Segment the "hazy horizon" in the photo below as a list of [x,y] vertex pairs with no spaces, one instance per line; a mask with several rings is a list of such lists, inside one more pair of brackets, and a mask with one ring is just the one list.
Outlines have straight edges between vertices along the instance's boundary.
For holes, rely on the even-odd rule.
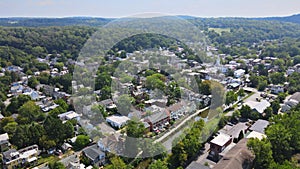
[[175,0],[171,1],[161,0],[143,0],[143,2],[136,0],[112,0],[108,1],[98,0],[88,0],[84,1],[76,0],[0,0],[0,18],[22,17],[45,18],[85,17],[117,18],[119,18],[141,13],[160,13],[170,15],[179,15],[199,17],[209,18],[210,17],[216,18],[217,17],[241,17],[245,18],[270,17],[278,17],[295,15],[300,13],[300,1],[268,0],[254,0],[250,1],[246,0],[230,0],[226,1],[222,0]]

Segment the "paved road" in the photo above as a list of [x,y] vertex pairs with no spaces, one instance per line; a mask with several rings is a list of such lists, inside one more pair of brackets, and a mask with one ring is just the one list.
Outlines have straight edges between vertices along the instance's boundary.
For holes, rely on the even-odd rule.
[[[191,115],[189,116],[185,119],[178,125],[177,126],[166,133],[161,137],[154,141],[154,143],[161,142],[165,146],[167,150],[171,150],[172,146],[172,144],[173,140],[180,136],[182,132],[185,128],[183,128],[178,131],[177,130],[184,125],[185,125],[186,122],[190,120],[196,116],[200,113],[210,108],[208,107],[202,109],[197,111]],[[167,137],[169,137],[166,141],[162,141]]]

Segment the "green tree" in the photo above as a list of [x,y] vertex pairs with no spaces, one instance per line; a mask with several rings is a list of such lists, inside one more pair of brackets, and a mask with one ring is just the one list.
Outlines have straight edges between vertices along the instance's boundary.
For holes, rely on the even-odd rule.
[[19,111],[18,121],[24,124],[28,124],[32,122],[33,121],[39,121],[44,120],[43,114],[42,113],[40,107],[35,104],[36,103],[32,101],[28,101],[19,108],[18,113]]
[[127,116],[130,112],[130,111],[132,104],[133,102],[134,104],[134,98],[133,98],[126,94],[122,94],[124,95],[121,95],[118,99],[116,104],[118,109],[118,112],[123,115]]
[[61,99],[56,99],[58,100],[53,101],[60,106],[63,110],[63,111],[67,111],[69,107],[69,106],[66,102],[65,100]]
[[271,147],[272,147],[271,143],[266,139],[264,137],[264,139],[260,141],[260,140],[256,138],[256,139],[251,138],[248,142],[247,145],[250,150],[255,154],[254,167],[256,169],[264,169],[269,168],[272,163],[274,163],[274,161],[272,155],[272,151]]
[[242,88],[237,92],[238,96],[242,96],[241,97],[245,96],[245,92]]
[[282,92],[278,94],[278,97],[277,97],[280,103],[283,103],[287,95],[288,94]]
[[275,101],[271,102],[271,106],[270,107],[272,108],[273,112],[273,114],[278,114],[278,110],[280,109],[280,104],[278,100],[273,100]]
[[172,148],[172,155],[169,160],[170,160],[169,163],[169,167],[172,168],[176,168],[180,166],[184,166],[185,165],[188,158],[188,155],[185,149],[184,148],[184,143],[180,141],[180,142],[177,143],[175,147]]
[[11,113],[18,113],[18,109],[25,103],[31,100],[30,96],[26,95],[20,95],[16,98],[14,98],[16,97],[12,98],[10,104],[7,106],[6,111],[10,112]]
[[120,157],[114,157],[110,159],[110,163],[112,164],[106,166],[105,169],[127,169],[127,166],[124,162]]
[[272,83],[276,85],[279,84],[283,84],[286,80],[285,73],[281,72],[276,72],[269,75],[269,76]]
[[296,65],[300,63],[300,55],[298,55],[294,57],[293,60],[293,64]]
[[149,165],[148,169],[168,169],[168,168],[165,162],[164,162],[160,160],[157,160],[153,162]]
[[258,88],[259,91],[264,91],[268,84],[266,80],[262,80],[264,81],[260,81],[257,88]]
[[130,120],[127,124],[126,130],[127,136],[137,138],[142,137],[145,132],[145,128],[143,123],[139,121],[134,120]]
[[33,76],[29,78],[28,81],[28,86],[34,89],[36,88],[36,87],[39,83],[39,82],[36,77]]
[[17,128],[11,140],[11,142],[19,148],[23,148],[24,147],[29,146],[29,130],[28,126],[24,125],[20,125],[22,126],[17,126]]
[[207,80],[206,80],[202,82],[201,82],[199,86],[200,93],[206,95],[210,95],[211,93],[211,81]]
[[158,89],[164,91],[166,86],[165,86],[164,82],[166,81],[166,77],[164,75],[157,73],[150,76],[147,76],[146,78],[145,87],[149,89]]
[[237,99],[238,95],[233,91],[230,91],[226,93],[226,97],[225,102],[226,105],[229,105],[234,102],[238,100]]
[[39,138],[39,145],[42,149],[46,150],[50,150],[48,149],[52,148],[56,147],[56,143],[55,140],[49,139],[48,136],[44,135],[43,136]]
[[63,163],[56,161],[58,162],[50,163],[49,164],[49,169],[66,169],[66,168],[63,164]]
[[55,64],[54,67],[55,68],[56,68],[60,71],[64,70],[63,69],[64,63],[60,62],[59,62]]
[[249,118],[251,114],[252,110],[251,109],[248,105],[243,105],[240,110],[241,116],[243,118]]
[[273,111],[272,107],[267,107],[269,108],[265,109],[264,114],[264,119],[268,120],[271,116],[272,118],[273,112]]
[[7,133],[8,133],[9,136],[13,136],[13,135],[15,132],[17,128],[17,125],[19,125],[15,122],[10,122],[8,123],[3,127],[3,131]]
[[294,148],[290,146],[290,143],[292,139],[294,133],[291,132],[291,129],[286,127],[282,124],[279,123],[274,125],[269,126],[267,130],[266,131],[267,136],[270,141],[272,145],[273,155],[275,161],[281,163],[285,161],[286,159],[290,159],[292,155]]
[[83,135],[78,135],[76,139],[74,147],[79,150],[83,148],[87,145],[89,144],[90,140],[89,136]]

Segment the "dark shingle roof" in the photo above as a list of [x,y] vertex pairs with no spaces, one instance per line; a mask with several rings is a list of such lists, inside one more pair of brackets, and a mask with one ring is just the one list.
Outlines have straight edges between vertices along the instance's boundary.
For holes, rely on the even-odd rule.
[[225,155],[214,167],[213,169],[244,169],[245,166],[249,168],[251,165],[254,159],[254,155],[252,153],[247,147],[247,143],[248,139],[244,138],[239,142],[227,153]]
[[194,162],[192,162],[189,166],[188,165],[186,169],[210,169],[210,168],[201,164],[196,162],[195,160]]
[[99,147],[95,144],[96,145],[93,145],[84,149],[83,151],[86,156],[92,160],[94,160],[100,156],[98,155],[102,155],[100,154],[104,155],[105,153],[100,150],[100,148],[97,148]]
[[258,133],[263,133],[264,135],[265,129],[269,124],[269,122],[265,120],[260,119],[258,120],[251,126],[250,130],[260,132]]
[[147,120],[149,121],[153,124],[157,122],[170,116],[168,111],[167,110],[162,112],[156,113],[155,113],[151,115],[146,118],[146,122]]
[[295,93],[291,96],[289,100],[295,100],[299,102],[300,102],[300,92],[297,92]]

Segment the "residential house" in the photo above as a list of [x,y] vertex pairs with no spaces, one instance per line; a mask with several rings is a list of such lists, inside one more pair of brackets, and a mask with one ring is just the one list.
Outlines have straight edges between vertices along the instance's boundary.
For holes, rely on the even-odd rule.
[[216,161],[217,161],[221,158],[220,153],[226,149],[232,142],[232,137],[226,134],[222,133],[221,133],[215,137],[215,138],[210,141],[210,148],[209,157]]
[[112,99],[105,99],[107,100],[103,100],[98,103],[103,106],[107,109],[113,109],[117,107],[114,103]]
[[177,119],[185,114],[186,112],[185,113],[186,108],[184,102],[178,102],[180,103],[176,103],[172,105],[167,108],[168,109],[170,113],[171,119]]
[[64,152],[71,150],[73,148],[72,145],[71,145],[68,143],[64,143],[61,147]]
[[186,169],[210,169],[210,168],[204,165],[203,165],[200,163],[196,161],[194,161],[189,165],[188,165]]
[[81,114],[79,114],[73,111],[69,111],[58,115],[59,118],[63,121],[65,121],[75,119],[78,121],[80,121]]
[[0,111],[0,122],[4,117],[1,113]]
[[270,87],[271,93],[276,94],[284,92],[284,86],[280,85],[270,85]]
[[121,154],[124,149],[124,140],[121,136],[119,137],[118,138],[116,134],[112,134],[110,135],[100,139],[97,143],[99,148],[102,150],[100,151],[107,152]]
[[14,169],[20,167],[21,160],[20,158],[20,154],[17,150],[13,149],[10,149],[2,153],[2,157],[3,169]]
[[244,76],[245,72],[245,70],[241,69],[237,69],[239,70],[234,71],[234,77],[239,78],[243,76]]
[[91,165],[100,166],[104,164],[105,164],[105,152],[101,151],[100,147],[96,144],[93,145],[88,147],[87,147],[82,150],[82,155],[83,155],[88,158],[91,162]]
[[1,134],[0,137],[0,152],[3,152],[9,149],[11,144],[9,142],[9,137],[7,133],[3,133],[5,134]]
[[22,167],[25,163],[33,163],[37,161],[37,157],[39,154],[38,146],[37,145],[33,145],[19,150],[11,149],[3,153],[3,168],[6,169],[13,169]]
[[24,86],[22,84],[18,83],[13,83],[10,89],[10,94],[11,92],[13,96],[14,95],[22,94],[22,92],[24,88]]
[[286,72],[286,73],[288,76],[295,72],[295,69],[293,68],[288,68]]
[[239,142],[230,150],[226,153],[223,157],[213,168],[214,169],[252,169],[253,165],[254,156],[250,150],[248,149],[247,144],[248,139],[244,138]]
[[288,102],[287,100],[281,108],[282,113],[283,112],[287,112],[288,111],[292,108],[296,106],[300,103],[300,92],[297,92],[293,94],[288,100]]
[[168,125],[169,125],[170,119],[170,113],[167,109],[163,109],[163,111],[156,113],[153,114],[145,118],[144,121],[148,123],[150,126],[150,130],[153,131],[157,131],[157,130],[162,128]]
[[256,138],[260,140],[263,140],[261,139],[268,137],[264,134],[256,131],[252,131],[245,137],[248,138]]
[[249,126],[245,123],[241,123],[241,122],[234,125],[228,125],[228,124],[223,127],[219,132],[222,133],[226,134],[232,137],[233,141],[233,142],[237,142],[239,141],[238,138],[240,133],[242,132],[244,136],[246,134],[249,128]]
[[228,84],[228,87],[229,89],[238,90],[240,86],[240,84],[235,82],[236,83],[232,83]]
[[259,102],[255,101],[249,101],[245,103],[244,104],[244,105],[248,105],[252,110],[257,112],[261,114],[266,110],[264,109],[266,109],[271,105],[267,100],[263,100]]
[[39,93],[36,91],[30,88],[27,88],[23,90],[23,94],[26,95],[30,96],[32,100],[38,100],[40,97]]
[[269,121],[264,120],[260,119],[256,121],[249,129],[251,131],[255,131],[260,133],[265,134],[265,130],[269,124]]
[[111,126],[119,129],[125,126],[130,119],[126,116],[117,115],[113,115],[111,116],[110,116],[106,118],[106,122],[108,122]]
[[300,63],[294,66],[295,73],[296,72],[300,73]]
[[54,91],[53,94],[54,99],[62,99],[67,100],[71,95],[65,92],[59,91]]
[[149,106],[155,105],[161,107],[166,107],[167,101],[167,99],[163,98],[161,99],[152,99],[145,101],[145,103],[148,107]]

